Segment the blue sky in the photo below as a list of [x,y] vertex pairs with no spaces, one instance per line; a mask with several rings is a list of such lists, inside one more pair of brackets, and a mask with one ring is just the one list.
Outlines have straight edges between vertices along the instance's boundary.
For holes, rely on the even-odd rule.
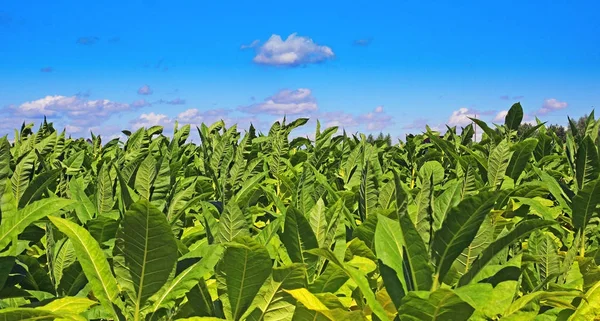
[[[171,129],[175,121],[195,124],[223,119],[229,124],[238,123],[245,128],[251,122],[264,129],[285,114],[290,118],[309,116],[327,125],[339,125],[352,132],[388,132],[395,136],[423,130],[425,123],[442,129],[445,124],[464,126],[474,114],[487,121],[499,120],[512,102],[521,101],[529,121],[537,116],[552,123],[565,124],[567,115],[578,118],[600,104],[600,20],[596,18],[600,5],[597,1],[501,1],[484,3],[479,1],[213,1],[70,1],[34,2],[3,0],[0,12],[0,134],[10,133],[24,121],[39,123],[44,115],[74,135],[89,135],[89,131],[108,136],[118,134],[121,129],[159,124]],[[314,132],[313,122],[302,133]]]

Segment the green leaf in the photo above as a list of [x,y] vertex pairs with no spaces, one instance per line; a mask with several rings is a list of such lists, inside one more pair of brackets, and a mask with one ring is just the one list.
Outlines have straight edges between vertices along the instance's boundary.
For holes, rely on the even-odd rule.
[[249,309],[250,313],[247,318],[241,318],[249,321],[270,320],[284,320],[291,319],[294,313],[295,305],[289,300],[288,295],[284,290],[291,290],[304,287],[306,282],[305,277],[306,272],[304,266],[300,264],[293,264],[287,266],[274,268],[272,276],[266,281],[255,298],[252,304],[254,310]]
[[174,307],[177,300],[185,296],[187,292],[197,285],[201,278],[203,278],[206,273],[213,271],[217,263],[221,258],[223,254],[223,247],[220,245],[215,245],[208,251],[208,255],[204,257],[196,263],[190,266],[179,274],[170,282],[164,286],[150,299],[152,302],[152,312],[156,312],[160,308],[165,307],[169,309]]
[[464,301],[454,292],[450,289],[439,289],[434,292],[427,292],[421,291],[408,293],[403,299],[398,311],[398,315],[401,320],[427,321],[442,320],[465,321],[469,319],[475,310],[471,305]]
[[586,292],[585,296],[575,311],[568,320],[570,321],[583,321],[592,320],[600,315],[600,282],[595,282],[597,283]]
[[239,236],[245,236],[249,235],[248,231],[249,227],[246,218],[235,202],[229,202],[225,207],[219,221],[218,230],[216,241],[223,243],[229,242]]
[[465,199],[455,207],[451,209],[443,223],[441,229],[435,233],[432,245],[432,255],[437,267],[436,272],[437,281],[443,280],[450,267],[454,261],[472,241],[475,237],[481,225],[493,207],[496,199],[493,194],[488,192],[479,194]]
[[4,249],[11,241],[15,237],[21,233],[32,223],[49,215],[54,214],[73,203],[73,201],[59,198],[46,198],[28,205],[24,208],[19,210],[13,215],[5,215],[3,212],[2,223],[0,226],[0,249]]
[[21,158],[16,167],[11,178],[11,184],[14,196],[18,202],[29,185],[29,181],[32,174],[33,170],[34,163],[37,158],[37,153],[31,151]]
[[519,177],[525,168],[527,164],[532,156],[536,146],[537,146],[538,140],[534,138],[528,138],[512,146],[511,149],[514,152],[511,158],[506,171],[506,175],[510,177],[516,181]]
[[295,263],[302,263],[307,264],[307,271],[309,279],[311,281],[315,273],[315,269],[318,261],[317,257],[303,253],[308,250],[318,248],[318,243],[314,233],[307,219],[299,211],[292,207],[289,207],[285,215],[284,228],[279,234],[281,241],[284,245],[291,260]]
[[272,266],[268,251],[252,239],[248,237],[241,237],[228,244],[223,258],[217,267],[217,272],[220,291],[226,292],[230,309],[231,319],[236,321],[240,319],[241,317],[250,306],[256,295],[265,281],[271,273]]
[[122,288],[126,290],[134,306],[134,317],[137,321],[146,301],[167,282],[177,260],[177,244],[164,214],[163,214],[145,199],[141,199],[133,204],[124,216],[118,233],[116,246],[119,254],[116,258],[115,272]]
[[382,305],[377,300],[370,286],[366,275],[361,271],[351,266],[340,261],[330,249],[314,249],[308,251],[309,253],[320,256],[327,259],[332,263],[335,264],[343,270],[356,284],[360,290],[368,305],[375,315],[381,320],[389,320],[386,312]]
[[489,156],[487,170],[488,168],[488,182],[490,186],[496,187],[500,185],[504,179],[504,177],[510,161],[512,153],[509,143],[507,141],[503,140],[492,150]]
[[513,104],[505,117],[505,126],[510,129],[516,131],[519,127],[523,118],[523,108],[522,108],[520,103],[516,102],[518,103]]
[[81,297],[63,297],[52,301],[46,305],[36,308],[39,309],[44,310],[61,314],[66,313],[80,314],[86,311],[91,307],[97,304],[97,302]]
[[111,211],[114,205],[113,192],[113,181],[110,175],[109,171],[110,167],[109,164],[104,164],[98,173],[96,189],[96,202],[99,215],[100,214],[107,213]]
[[35,201],[39,200],[47,189],[51,184],[55,183],[61,172],[61,169],[56,169],[43,172],[33,178],[22,195],[19,201],[19,208],[23,208],[28,204]]
[[156,177],[157,173],[156,168],[157,164],[156,160],[153,155],[149,154],[142,162],[139,167],[136,174],[135,179],[135,183],[134,185],[135,189],[143,199],[150,200],[152,189],[153,183]]
[[369,160],[365,160],[364,164],[362,168],[360,185],[359,192],[359,213],[363,222],[372,214],[377,207],[378,203],[378,196],[377,183],[374,171],[371,169],[371,165]]
[[597,208],[600,203],[600,179],[596,179],[595,181],[590,182],[582,189],[581,189],[573,199],[572,208],[573,206],[572,215],[572,221],[573,225],[577,230],[584,231],[593,214],[598,211]]
[[52,321],[61,318],[62,316],[58,314],[40,309],[26,308],[7,308],[0,310],[0,320],[5,321]]
[[7,186],[10,175],[10,161],[11,157],[10,148],[10,144],[5,136],[0,138],[0,195],[2,195],[4,191],[5,186]]
[[486,248],[482,252],[473,263],[470,270],[462,276],[459,282],[459,287],[467,284],[473,280],[478,273],[502,250],[519,239],[524,237],[536,230],[553,225],[558,223],[552,221],[530,219],[531,220],[526,220],[518,224],[508,233],[500,237],[493,242]]
[[407,247],[404,258],[406,268],[403,270],[407,275],[406,280],[407,290],[430,290],[433,283],[433,268],[430,263],[427,248],[422,238],[419,234],[414,224],[406,211],[406,205],[408,197],[400,181],[398,174],[394,172],[396,186],[397,208],[397,213],[400,226],[404,240],[403,244]]
[[597,148],[592,140],[589,136],[586,136],[580,143],[577,151],[575,173],[576,171],[576,179],[578,188],[583,189],[587,184],[596,179],[597,179],[600,173],[600,161],[598,157],[598,152]]
[[378,258],[380,260],[387,266],[394,270],[402,285],[401,294],[408,292],[403,278],[404,274],[404,270],[403,266],[404,262],[403,257],[404,247],[406,246],[399,222],[381,215],[379,215],[376,232],[375,233],[375,247]]
[[57,228],[71,240],[78,259],[89,282],[91,288],[95,296],[99,300],[103,307],[109,311],[118,319],[113,307],[113,303],[118,305],[119,288],[106,258],[102,250],[98,244],[89,233],[84,228],[66,220],[58,217],[51,216],[50,219]]
[[353,321],[364,320],[359,311],[349,312],[339,308],[334,309],[330,309],[313,294],[304,288],[299,288],[301,289],[287,290],[285,291],[289,294],[301,304],[301,306],[297,308],[292,320],[326,320],[335,321],[342,320]]
[[96,216],[96,208],[92,202],[86,194],[84,189],[80,180],[73,178],[69,183],[69,190],[71,194],[71,199],[75,200],[74,206],[77,217],[82,224],[84,224],[89,220]]

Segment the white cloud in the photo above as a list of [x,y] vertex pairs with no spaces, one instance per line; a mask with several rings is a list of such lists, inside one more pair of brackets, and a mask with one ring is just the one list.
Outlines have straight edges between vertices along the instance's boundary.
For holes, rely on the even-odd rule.
[[458,110],[454,111],[453,112],[449,119],[447,123],[450,126],[465,126],[473,122],[468,118],[474,118],[475,114],[467,108],[462,107]]
[[383,106],[379,106],[375,108],[374,111],[375,113],[379,113],[383,112]]
[[132,126],[136,129],[143,127],[147,127],[146,128],[158,125],[166,127],[171,125],[172,121],[167,115],[163,114],[158,114],[151,112],[147,114],[141,114],[136,120],[132,121]]
[[240,49],[245,50],[243,49],[248,49],[257,47],[260,42],[261,41],[257,39],[248,44],[244,44],[240,46]]
[[[117,115],[123,112],[134,110],[151,105],[143,99],[130,104],[117,102],[106,99],[91,100],[85,95],[64,96],[60,95],[50,95],[39,99],[22,103],[22,104],[5,108],[0,111],[5,115],[4,119],[14,119],[13,123],[20,123],[24,121],[28,123],[37,123],[42,121],[44,117],[48,117],[48,120],[56,123],[56,128],[63,126],[71,133],[79,133],[86,132],[94,126],[98,126],[102,124],[113,115]],[[0,132],[5,132],[2,126]]]
[[293,33],[284,40],[278,35],[274,34],[261,46],[257,48],[257,53],[253,60],[255,63],[267,65],[282,66],[296,66],[313,63],[319,63],[334,57],[334,53],[330,47],[316,44],[312,39],[305,37]]
[[141,95],[149,95],[153,94],[153,90],[147,85],[144,85],[138,89],[137,93]]
[[286,115],[315,112],[318,108],[315,98],[313,97],[310,89],[301,88],[296,90],[291,90],[285,89],[280,91],[274,95],[267,98],[261,103],[254,104],[247,106],[243,106],[239,107],[239,110],[250,113],[262,113],[274,115]]
[[494,117],[493,121],[497,122],[504,121],[505,118],[508,113],[508,110],[502,110]]
[[542,106],[538,111],[539,114],[544,114],[557,110],[563,109],[567,107],[568,107],[568,103],[559,101],[554,98],[550,98],[552,99],[548,99],[544,100],[544,102]]

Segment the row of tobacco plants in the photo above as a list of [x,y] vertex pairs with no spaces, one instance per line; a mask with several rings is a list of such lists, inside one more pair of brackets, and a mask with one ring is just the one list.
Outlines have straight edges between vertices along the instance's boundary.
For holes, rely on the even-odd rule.
[[1,197],[0,252],[0,320],[530,320],[592,320],[600,316],[599,221],[600,188],[599,121],[589,115],[584,131],[572,124],[565,140],[558,138],[541,123],[520,134],[517,130],[524,116],[520,104],[513,105],[502,125],[489,126],[479,120],[473,120],[484,133],[482,140],[473,142],[474,127],[449,128],[444,135],[430,130],[393,145],[383,140],[368,141],[363,135],[338,134],[338,128],[316,129],[314,139],[291,138],[290,132],[308,121],[276,122],[265,135],[252,128],[242,132],[221,122],[197,128],[202,143],[189,143],[190,125],[180,126],[166,136],[160,126],[124,132],[127,141],[68,138],[45,121],[35,133],[29,125],[15,131],[15,139],[0,138],[0,187]]

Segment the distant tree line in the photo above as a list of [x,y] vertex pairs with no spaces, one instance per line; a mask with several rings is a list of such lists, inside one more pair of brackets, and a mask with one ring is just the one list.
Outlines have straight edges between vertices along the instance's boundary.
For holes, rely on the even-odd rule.
[[[553,124],[546,127],[548,132],[554,132],[561,140],[565,141],[566,139],[567,133],[571,131],[571,129],[557,124]],[[579,133],[585,131],[586,127],[586,123],[588,119],[588,114],[579,118],[575,123],[575,127]],[[518,133],[520,135],[534,127],[534,125],[528,123],[524,123],[519,126]]]

